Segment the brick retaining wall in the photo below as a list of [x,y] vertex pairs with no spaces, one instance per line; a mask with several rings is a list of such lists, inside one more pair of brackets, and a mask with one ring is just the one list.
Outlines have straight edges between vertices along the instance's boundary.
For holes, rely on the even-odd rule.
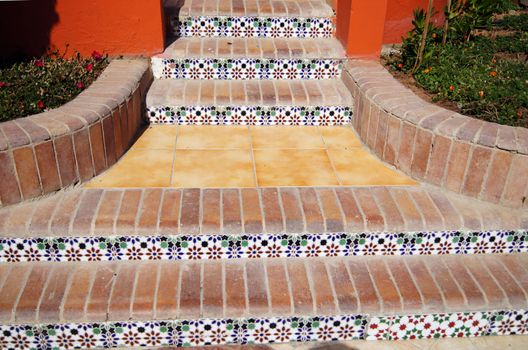
[[114,60],[89,88],[72,101],[59,108],[35,115],[6,122],[0,123],[0,206],[5,206],[47,194],[69,186],[84,182],[99,174],[115,163],[131,145],[142,123],[145,96],[152,79],[147,60]]
[[483,121],[456,113],[424,101],[398,82],[379,63],[356,60],[348,62],[343,78],[348,88],[352,91],[355,101],[353,125],[364,143],[383,160],[403,171],[417,180],[429,183],[460,194],[512,208],[528,208],[528,128],[512,127]]

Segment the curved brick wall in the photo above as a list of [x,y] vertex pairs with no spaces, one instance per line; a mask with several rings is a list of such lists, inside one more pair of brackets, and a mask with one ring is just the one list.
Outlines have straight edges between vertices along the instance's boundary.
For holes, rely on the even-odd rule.
[[514,208],[528,208],[528,128],[504,126],[475,119],[445,109],[422,100],[398,82],[379,63],[357,60],[347,63],[343,78],[348,88],[352,91],[355,101],[353,125],[363,141],[384,161],[395,166],[416,179],[468,196]]
[[147,60],[114,60],[91,86],[72,101],[59,108],[42,113],[11,121],[0,123],[0,206],[4,206],[40,196],[91,179],[115,163],[131,145],[141,125],[144,107],[145,94],[152,80]]

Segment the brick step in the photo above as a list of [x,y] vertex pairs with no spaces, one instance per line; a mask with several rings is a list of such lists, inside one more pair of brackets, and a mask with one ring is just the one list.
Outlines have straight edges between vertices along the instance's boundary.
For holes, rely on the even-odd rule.
[[232,80],[186,80],[163,79],[154,81],[147,95],[147,112],[150,123],[159,124],[201,124],[205,125],[216,124],[249,125],[341,125],[350,123],[352,116],[352,96],[342,81],[338,79],[316,80]]
[[439,255],[528,253],[528,229],[525,213],[419,187],[290,188],[206,189],[79,189],[67,191],[48,198],[0,210],[0,262],[68,261],[167,260],[315,257],[383,255]]
[[152,62],[153,73],[156,78],[189,79],[221,79],[225,80],[252,79],[329,79],[340,77],[342,68],[341,62],[345,57],[344,49],[336,39],[312,39],[300,40],[296,39],[250,38],[180,38],[168,47],[164,53],[153,57]]
[[135,348],[143,346],[228,344],[364,339],[375,340],[401,340],[422,337],[464,337],[527,333],[528,310],[527,301],[528,285],[527,254],[493,256],[365,257],[311,259],[282,259],[221,261],[130,262],[0,265],[0,331],[3,348],[19,349],[27,347],[56,348]]

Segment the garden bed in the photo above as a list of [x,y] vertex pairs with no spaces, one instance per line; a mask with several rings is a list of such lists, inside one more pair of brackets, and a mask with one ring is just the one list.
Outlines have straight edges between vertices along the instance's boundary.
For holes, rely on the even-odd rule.
[[95,50],[90,57],[86,58],[77,55],[69,59],[56,55],[51,55],[28,61],[20,62],[4,67],[0,67],[0,122],[35,114],[58,107],[72,100],[92,83],[108,65],[107,58]]
[[528,127],[528,11],[511,11],[507,14],[494,15],[487,26],[472,30],[470,39],[452,37],[442,44],[443,28],[430,27],[423,60],[415,70],[413,52],[421,38],[419,23],[423,18],[415,18],[415,30],[405,40],[400,54],[392,54],[385,58],[384,63],[396,78],[420,96],[441,106],[480,119],[506,125]]

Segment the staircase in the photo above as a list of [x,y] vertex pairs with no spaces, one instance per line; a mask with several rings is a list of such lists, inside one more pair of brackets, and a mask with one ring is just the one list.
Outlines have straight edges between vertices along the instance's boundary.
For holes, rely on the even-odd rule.
[[[528,334],[528,232],[522,228],[521,212],[438,190],[428,185],[412,186],[215,188],[75,188],[49,197],[0,210],[0,349],[125,348],[328,341],[359,339],[379,340]],[[151,58],[155,78],[147,97],[147,114],[150,124],[195,125],[297,126],[302,127],[340,126],[350,128],[354,107],[351,93],[341,76],[346,53],[333,35],[333,11],[324,0],[217,0],[188,0],[177,6],[171,21],[176,39],[163,54]]]

